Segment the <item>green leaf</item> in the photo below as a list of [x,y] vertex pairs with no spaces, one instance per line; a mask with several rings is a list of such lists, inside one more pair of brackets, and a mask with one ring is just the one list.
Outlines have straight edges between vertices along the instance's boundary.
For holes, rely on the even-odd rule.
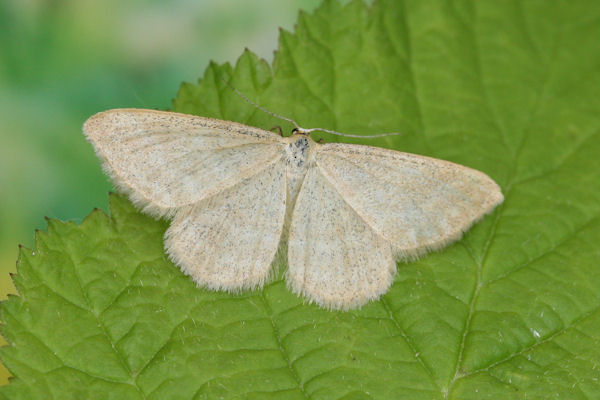
[[[399,264],[395,284],[381,300],[352,312],[332,312],[306,305],[288,290],[280,275],[262,290],[233,295],[198,289],[167,260],[162,249],[162,235],[168,223],[143,216],[121,197],[111,196],[111,217],[95,210],[81,225],[50,220],[47,233],[37,233],[35,251],[22,249],[15,283],[21,295],[2,303],[2,331],[9,344],[1,350],[2,360],[16,378],[0,389],[0,399],[196,399],[211,398],[358,399],[496,399],[600,399],[600,8],[591,1],[381,1],[369,7],[356,0],[345,6],[328,0],[312,15],[301,13],[295,33],[282,31],[273,67],[246,51],[235,66],[211,64],[198,84],[183,84],[173,107],[177,111],[232,120],[268,129],[275,125],[288,126],[242,101],[220,79],[224,78],[263,106],[299,121],[305,127],[319,126],[351,133],[402,132],[402,136],[355,141],[446,159],[484,171],[501,184],[506,200],[500,208],[474,227],[461,242],[413,263]],[[337,138],[321,134],[329,142]]]

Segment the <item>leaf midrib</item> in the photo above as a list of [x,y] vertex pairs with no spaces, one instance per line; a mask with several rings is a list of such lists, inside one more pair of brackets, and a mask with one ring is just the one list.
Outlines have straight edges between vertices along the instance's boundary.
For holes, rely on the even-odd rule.
[[[533,120],[534,115],[539,111],[542,103],[541,99],[546,90],[555,63],[553,63],[544,69],[545,75],[536,97],[533,107],[527,120],[523,125],[521,139],[517,147],[511,163],[511,170],[506,184],[505,201],[496,212],[496,217],[492,226],[490,229],[484,250],[480,260],[477,264],[477,274],[474,292],[469,303],[469,309],[459,348],[459,354],[457,360],[453,377],[444,396],[444,400],[448,399],[451,395],[457,381],[464,378],[469,375],[461,374],[466,339],[470,330],[470,326],[474,313],[474,308],[482,288],[486,285],[482,283],[482,269],[489,252],[490,245],[494,240],[495,231],[505,209],[505,205],[510,197],[516,179],[516,175],[519,163],[519,159],[522,153],[527,137],[526,133]],[[476,53],[477,69],[481,84],[481,88],[484,92],[484,100],[490,110],[492,110],[489,97],[485,88],[485,81],[483,78],[483,70],[481,67],[480,52],[476,34],[470,29],[474,45],[473,47]],[[496,114],[492,112],[491,114],[496,121],[495,124],[499,129],[502,134],[502,140],[505,146],[509,148],[504,131],[498,122]],[[555,55],[557,47],[558,40],[554,40],[552,54]],[[551,57],[550,60],[555,60],[557,57]],[[540,257],[548,253],[546,251]],[[560,32],[561,28],[556,30]],[[492,365],[498,365],[498,363]]]

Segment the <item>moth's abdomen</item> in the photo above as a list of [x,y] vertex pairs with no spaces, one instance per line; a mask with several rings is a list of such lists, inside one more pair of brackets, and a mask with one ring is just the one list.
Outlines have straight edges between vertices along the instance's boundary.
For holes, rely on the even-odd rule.
[[287,200],[286,221],[290,216],[292,211],[305,176],[309,164],[312,157],[310,157],[312,149],[316,144],[311,138],[305,135],[294,135],[288,138],[289,141],[286,146],[286,160]]

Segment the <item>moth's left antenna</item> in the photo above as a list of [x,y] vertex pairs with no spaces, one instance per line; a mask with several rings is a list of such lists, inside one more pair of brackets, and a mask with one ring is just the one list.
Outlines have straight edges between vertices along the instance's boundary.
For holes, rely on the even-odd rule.
[[221,78],[225,84],[235,92],[239,96],[247,102],[264,112],[272,116],[286,121],[292,123],[297,130],[302,131],[304,130],[293,120],[273,112],[261,106],[254,102],[242,93],[228,82],[225,79]]
[[307,135],[315,131],[320,131],[340,136],[356,138],[373,138],[402,135],[400,133],[395,132],[369,135],[363,135],[347,134],[323,128],[314,128],[306,129],[299,126],[300,125],[290,118],[282,116],[267,109],[254,102],[223,78],[220,79],[239,96],[247,102],[264,112],[272,116],[291,123],[294,125],[296,132]]

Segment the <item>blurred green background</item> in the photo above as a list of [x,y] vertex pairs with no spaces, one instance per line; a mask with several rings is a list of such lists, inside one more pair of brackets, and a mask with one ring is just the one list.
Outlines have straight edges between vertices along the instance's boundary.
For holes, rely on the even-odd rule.
[[[14,272],[19,244],[32,248],[35,229],[45,229],[44,216],[79,222],[95,207],[107,210],[107,193],[112,186],[101,171],[99,163],[81,132],[82,122],[95,112],[117,107],[168,108],[182,81],[196,81],[202,74],[209,61],[234,62],[246,46],[270,62],[277,44],[278,28],[292,29],[299,9],[311,11],[321,0],[136,0],[124,2],[115,0],[0,0],[0,299],[14,291],[8,272]],[[6,382],[6,370],[0,372],[0,384]]]

